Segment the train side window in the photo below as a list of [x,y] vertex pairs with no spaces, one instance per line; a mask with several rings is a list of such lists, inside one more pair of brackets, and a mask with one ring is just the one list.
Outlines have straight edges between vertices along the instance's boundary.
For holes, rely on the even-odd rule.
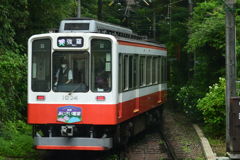
[[123,83],[123,90],[126,91],[130,89],[136,88],[137,86],[137,56],[135,55],[124,55],[123,58],[123,73],[120,75],[122,75]]
[[151,61],[152,57],[148,56],[147,58],[147,62],[146,71],[147,69],[146,74],[146,82],[148,85],[151,84],[151,70],[152,72],[151,67]]
[[139,65],[140,69],[140,86],[145,86],[146,84],[146,71],[145,73],[146,69],[146,59],[145,61],[146,57],[145,56],[141,56],[140,59],[140,67]]
[[129,56],[129,87],[130,89],[133,88],[133,67],[134,65],[133,60],[133,56]]
[[158,67],[159,79],[159,83],[162,83],[162,57],[159,57],[158,60]]
[[123,76],[122,69],[123,71],[122,66],[122,62],[123,64],[122,59],[122,53],[119,53],[119,60],[118,75],[118,92],[121,93],[122,91],[122,87],[123,89],[122,85],[123,87],[122,83],[123,79],[122,81],[122,74]]
[[128,57],[129,59],[128,55],[125,55],[124,58],[124,70],[123,74],[124,84],[124,90],[128,90],[129,86],[128,85],[129,80],[128,82],[129,77],[128,79],[129,76],[128,74],[129,68],[129,61]]
[[152,64],[152,81],[155,85],[158,81],[158,78],[157,80],[158,74],[157,70],[158,64],[158,58],[157,57],[153,57]]
[[37,92],[49,92],[51,88],[51,45],[51,40],[47,39],[44,39],[40,40],[34,40],[32,44],[32,91]]
[[167,59],[166,58],[162,58],[162,82],[167,82]]
[[133,60],[133,88],[136,88],[137,86],[137,57],[138,56],[134,55]]
[[167,58],[164,58],[164,82],[167,82]]

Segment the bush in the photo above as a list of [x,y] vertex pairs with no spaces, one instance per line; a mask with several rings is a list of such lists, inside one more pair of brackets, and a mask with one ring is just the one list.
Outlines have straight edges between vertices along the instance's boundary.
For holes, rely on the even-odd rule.
[[15,122],[9,121],[4,124],[2,124],[2,126],[0,129],[0,156],[11,157],[16,157],[20,158],[21,157],[32,156],[36,154],[36,152],[33,148],[32,150],[33,143],[32,132],[32,127],[29,125],[28,125],[22,121],[19,120]]
[[0,81],[0,121],[16,120],[17,119],[21,118],[21,113],[26,109],[27,103],[27,56],[25,55],[23,56],[18,54],[21,52],[17,49],[13,50],[9,50],[5,49],[6,50],[0,50],[0,68],[1,72]]
[[200,121],[202,120],[201,113],[196,107],[199,97],[203,97],[203,95],[201,91],[199,91],[199,89],[194,87],[191,85],[186,85],[181,88],[180,89],[177,95],[176,100],[178,104],[178,106],[180,110],[185,112],[185,114],[193,120],[196,121]]
[[225,92],[226,82],[225,78],[221,78],[220,76],[219,81],[219,83],[215,83],[213,86],[209,86],[209,92],[206,94],[204,98],[198,100],[197,108],[201,111],[204,119],[204,122],[208,125],[205,127],[208,127],[210,131],[211,131],[214,133],[225,133],[226,112],[225,111]]

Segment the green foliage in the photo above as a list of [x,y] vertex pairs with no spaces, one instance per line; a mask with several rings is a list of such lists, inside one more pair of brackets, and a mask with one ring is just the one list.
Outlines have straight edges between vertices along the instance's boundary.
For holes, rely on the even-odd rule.
[[59,28],[60,21],[71,16],[75,16],[72,14],[76,13],[77,6],[77,2],[76,1],[68,0],[54,0],[50,1],[46,0],[36,1],[38,0],[31,0],[33,1],[29,1],[29,10],[28,8],[29,16],[29,23],[27,24],[29,28],[33,29],[33,30],[36,34],[36,30],[39,33],[44,32],[42,31],[46,32],[46,29],[51,28]]
[[[32,0],[30,1],[26,1],[28,2],[28,6],[26,10],[25,11],[29,14],[26,18],[27,20],[25,24],[27,26],[23,29],[20,29],[16,30],[16,35],[15,40],[18,44],[22,44],[25,48],[27,48],[26,43],[27,42],[29,37],[35,34],[46,33],[49,28],[54,29],[52,28],[58,29],[60,24],[60,21],[67,18],[72,17],[73,17],[76,12],[77,8],[77,1],[69,0],[50,0],[52,1],[44,0],[39,1],[37,0]],[[15,0],[10,0],[13,1]]]
[[67,0],[53,0],[49,1],[47,0],[43,0],[39,1],[35,0],[28,1],[24,0],[1,0],[0,3],[0,51],[2,47],[3,48],[17,47],[18,45],[22,45],[27,49],[27,42],[28,38],[34,34],[41,33],[46,33],[46,29],[51,28],[59,28],[59,24],[61,20],[69,17],[73,17],[73,16],[76,11],[77,5],[77,1]]
[[110,156],[105,159],[107,160],[116,160],[120,159],[118,155],[116,154],[110,154],[112,155],[108,155]]
[[[224,75],[225,75],[225,60],[223,56],[222,56],[218,54],[222,52],[217,52],[213,53],[211,53],[211,56],[207,54],[209,52],[202,52],[202,54],[199,53],[195,58],[195,66],[193,69],[194,73],[195,85],[200,87],[203,92],[205,92],[207,91],[209,86],[217,82],[218,82],[218,78]],[[219,62],[217,63],[212,63],[214,62]],[[214,50],[214,49],[211,50],[214,52]]]
[[32,127],[29,125],[28,125],[22,121],[21,120],[17,120],[16,122],[11,121],[7,121],[4,125],[3,130],[5,132],[13,132],[11,133],[16,134],[20,133],[23,134],[27,134],[31,135]]
[[[188,51],[188,53],[196,53],[197,57],[204,57],[205,61],[210,69],[209,73],[214,73],[216,74],[209,77],[212,82],[216,80],[216,78],[221,76],[225,74],[225,14],[226,10],[224,4],[219,1],[209,0],[211,1],[205,1],[200,3],[196,3],[196,5],[192,14],[192,17],[188,23],[188,27],[191,34],[190,33],[189,39],[185,47]],[[239,36],[239,27],[240,17],[239,15],[240,11],[238,8],[235,13],[236,33],[237,40],[236,49],[237,61],[240,57]],[[238,0],[236,2],[237,9],[240,3],[240,1]],[[238,71],[240,70],[240,66],[237,64]],[[219,63],[210,63],[215,61],[221,62]],[[237,75],[240,76],[240,72],[238,72]],[[204,77],[208,77],[210,76],[205,75]]]
[[4,50],[4,51],[0,53],[0,68],[1,72],[0,81],[0,119],[1,121],[14,120],[21,118],[21,114],[25,109],[26,111],[27,101],[27,57],[25,54],[24,56],[20,55],[19,54],[21,48],[17,48],[19,49],[11,50]]
[[194,120],[197,121],[201,121],[201,111],[200,113],[196,106],[197,104],[198,99],[203,96],[203,93],[199,91],[199,88],[196,88],[191,85],[186,85],[182,87],[181,87],[177,95],[176,100],[179,108],[178,109],[185,112],[187,116],[188,116]]
[[32,156],[36,154],[36,150],[32,149],[33,144],[33,140],[31,131],[32,127],[31,126],[26,124],[22,121],[19,120],[15,122],[10,121],[6,122],[0,129],[0,156],[11,157],[19,157],[17,158],[28,156]]
[[[97,19],[98,6],[98,2],[97,1],[99,0],[90,0],[86,1],[81,1],[81,17],[88,17],[90,18]],[[73,16],[77,17],[77,13]]]
[[76,1],[68,0],[59,0],[49,1],[45,0],[39,1],[34,0],[30,1],[22,0],[1,0],[0,3],[0,66],[1,73],[0,80],[0,121],[15,120],[20,118],[24,118],[26,116],[27,96],[27,56],[25,55],[27,46],[26,45],[29,37],[37,33],[45,33],[47,28],[58,28],[61,20],[68,17],[72,17],[76,13],[77,3]]
[[215,132],[218,131],[218,133],[225,133],[225,123],[226,119],[225,106],[225,92],[226,82],[225,78],[221,78],[220,76],[219,81],[219,83],[215,83],[213,86],[209,86],[209,91],[205,96],[204,98],[198,100],[197,108],[201,111],[205,122],[211,131]]
[[223,49],[224,51],[225,43],[225,17],[224,6],[218,1],[210,1],[206,2],[206,1],[202,3],[197,3],[197,5],[194,9],[193,16],[193,18],[189,21],[188,26],[190,30],[191,34],[186,47],[188,50],[188,52],[193,52],[199,48],[205,46],[209,46],[213,47],[217,49]]
[[5,49],[6,45],[11,46],[12,46],[16,45],[16,41],[15,43],[14,39],[16,36],[16,30],[23,29],[25,29],[26,25],[27,15],[28,17],[27,6],[28,4],[26,0],[1,0],[0,3],[0,45],[0,49],[4,47]]

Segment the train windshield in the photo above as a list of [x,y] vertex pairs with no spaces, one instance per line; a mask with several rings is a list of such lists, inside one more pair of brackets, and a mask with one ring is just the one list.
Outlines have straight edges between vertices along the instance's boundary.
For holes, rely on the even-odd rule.
[[52,74],[53,80],[53,91],[58,92],[86,92],[88,91],[89,81],[89,69],[88,65],[89,59],[89,53],[84,51],[56,51],[54,52],[53,53],[53,70]]
[[111,72],[111,41],[108,40],[94,39],[92,40],[91,41],[91,85],[92,87],[91,88],[93,92],[110,92],[111,90],[112,81]]
[[110,92],[112,88],[112,70],[111,66],[112,60],[112,47],[111,41],[107,40],[97,39],[91,39],[91,54],[86,51],[54,51],[51,56],[52,49],[51,48],[51,40],[47,39],[33,41],[32,46],[32,91],[37,92],[49,92],[51,89],[55,92],[88,92],[90,87],[92,92]]
[[49,92],[50,90],[50,84],[51,78],[50,80],[51,66],[51,41],[48,39],[43,39],[41,40],[37,40],[33,41],[32,48],[32,90],[36,92]]

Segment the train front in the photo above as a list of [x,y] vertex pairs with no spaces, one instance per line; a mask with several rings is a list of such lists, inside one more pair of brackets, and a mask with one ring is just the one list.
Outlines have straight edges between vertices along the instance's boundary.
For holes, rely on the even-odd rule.
[[117,61],[117,56],[113,57],[113,50],[116,50],[114,43],[117,43],[113,36],[90,33],[48,33],[50,34],[35,35],[30,38],[28,44],[28,123],[33,125],[34,148],[48,150],[106,150],[113,147],[113,136],[116,130],[117,118],[117,71],[113,70],[117,68],[117,63],[112,63]]

